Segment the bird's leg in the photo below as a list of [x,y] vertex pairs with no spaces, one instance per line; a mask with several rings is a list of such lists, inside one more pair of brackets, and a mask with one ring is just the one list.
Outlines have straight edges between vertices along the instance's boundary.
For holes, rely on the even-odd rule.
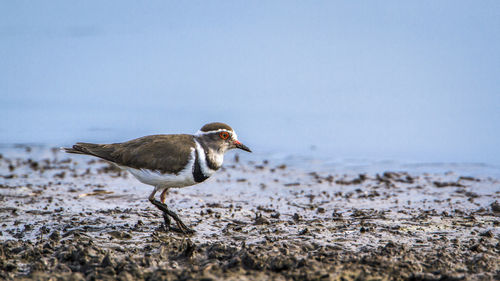
[[179,229],[178,230],[183,233],[188,234],[194,233],[194,230],[191,229],[185,225],[176,213],[168,209],[167,205],[163,203],[165,199],[166,189],[162,192],[161,197],[162,202],[159,201],[154,199],[154,196],[156,192],[156,188],[155,191],[151,194],[149,198],[150,202],[163,212],[164,219],[166,224],[168,223],[167,229],[170,225],[170,217],[174,219]]
[[194,230],[191,229],[185,225],[176,213],[168,209],[167,205],[164,204],[157,200],[152,199],[151,202],[154,205],[160,210],[164,213],[164,219],[167,220],[171,220],[167,217],[170,217],[174,219],[179,229],[178,230],[183,233],[188,234],[194,233]]
[[151,200],[151,202],[156,199],[154,199],[154,198],[157,191],[157,189],[155,188],[148,198],[150,202]]
[[166,229],[169,230],[170,228],[171,223],[171,219],[170,219],[169,215],[164,212],[163,211],[163,216],[165,224]]
[[[163,216],[165,224],[165,228],[168,230],[170,229],[171,221],[169,216],[164,212],[163,211]],[[157,191],[157,189],[155,188],[148,198],[150,202],[154,204],[155,199],[155,195]],[[163,196],[163,191],[162,194]]]
[[[168,188],[165,188],[160,195],[160,200],[162,204],[165,204],[166,194],[168,190]],[[171,220],[169,215],[164,212],[163,215],[166,226],[168,221],[168,225],[167,229],[169,229],[171,224]]]
[[168,190],[166,187],[162,192],[160,196],[160,199],[161,203],[165,204],[166,194]]

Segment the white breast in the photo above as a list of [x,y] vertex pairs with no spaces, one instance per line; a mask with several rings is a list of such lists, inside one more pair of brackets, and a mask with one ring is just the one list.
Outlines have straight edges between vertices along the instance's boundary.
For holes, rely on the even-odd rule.
[[193,168],[195,161],[195,154],[196,152],[194,148],[191,149],[190,159],[186,167],[178,173],[174,174],[162,173],[159,171],[144,169],[139,169],[127,167],[120,167],[127,170],[136,178],[143,183],[154,186],[159,187],[165,187],[169,188],[174,187],[183,187],[192,185],[196,184],[196,183],[193,177]]

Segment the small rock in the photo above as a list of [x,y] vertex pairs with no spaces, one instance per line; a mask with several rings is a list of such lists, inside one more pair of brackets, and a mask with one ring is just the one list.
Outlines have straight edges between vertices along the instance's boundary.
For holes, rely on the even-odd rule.
[[269,224],[269,221],[264,217],[263,217],[261,213],[257,213],[254,221],[254,224],[257,225]]
[[270,218],[279,219],[280,215],[281,214],[277,212],[275,213],[274,213],[270,215],[272,217]]
[[301,217],[298,213],[294,213],[293,217],[292,215],[293,220],[297,222],[298,221],[302,218]]
[[61,235],[60,235],[59,231],[53,231],[51,235],[48,237],[52,240],[57,242],[58,241],[61,239]]
[[122,231],[111,231],[107,233],[114,238],[119,239],[130,239],[133,237],[130,234]]
[[300,230],[298,234],[300,235],[304,235],[308,233],[309,233],[309,232],[308,228],[304,228],[303,230]]
[[490,205],[492,209],[492,211],[496,212],[500,212],[500,203],[497,202],[499,201],[496,201],[494,202]]
[[104,267],[114,267],[115,265],[114,261],[111,258],[109,254],[109,252],[103,259],[101,263],[101,266]]
[[491,231],[493,230],[490,230],[483,232],[478,235],[481,236],[489,238],[493,238],[494,236],[493,232]]

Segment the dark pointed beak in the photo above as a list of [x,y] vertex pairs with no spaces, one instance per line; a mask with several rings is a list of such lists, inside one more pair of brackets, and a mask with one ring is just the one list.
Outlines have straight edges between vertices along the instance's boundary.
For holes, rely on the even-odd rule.
[[235,147],[246,151],[248,152],[252,152],[249,148],[237,140],[236,139],[233,143]]

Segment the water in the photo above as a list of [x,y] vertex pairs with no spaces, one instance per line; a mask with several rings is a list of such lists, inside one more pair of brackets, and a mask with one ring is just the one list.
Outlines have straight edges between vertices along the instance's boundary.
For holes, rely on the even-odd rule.
[[17,1],[0,4],[0,144],[26,143],[59,146],[69,145],[76,141],[115,142],[155,133],[194,133],[205,123],[215,121],[227,122],[236,130],[241,140],[261,156],[273,155],[282,159],[310,159],[325,163],[342,163],[348,168],[353,162],[365,167],[371,163],[432,164],[438,163],[463,167],[499,167],[500,88],[497,77],[500,72],[499,4],[495,1],[474,5],[466,1],[403,3],[397,1],[380,3],[323,2],[307,5],[300,2],[247,3],[243,2],[191,3],[152,2],[142,6],[134,2],[36,3]]

